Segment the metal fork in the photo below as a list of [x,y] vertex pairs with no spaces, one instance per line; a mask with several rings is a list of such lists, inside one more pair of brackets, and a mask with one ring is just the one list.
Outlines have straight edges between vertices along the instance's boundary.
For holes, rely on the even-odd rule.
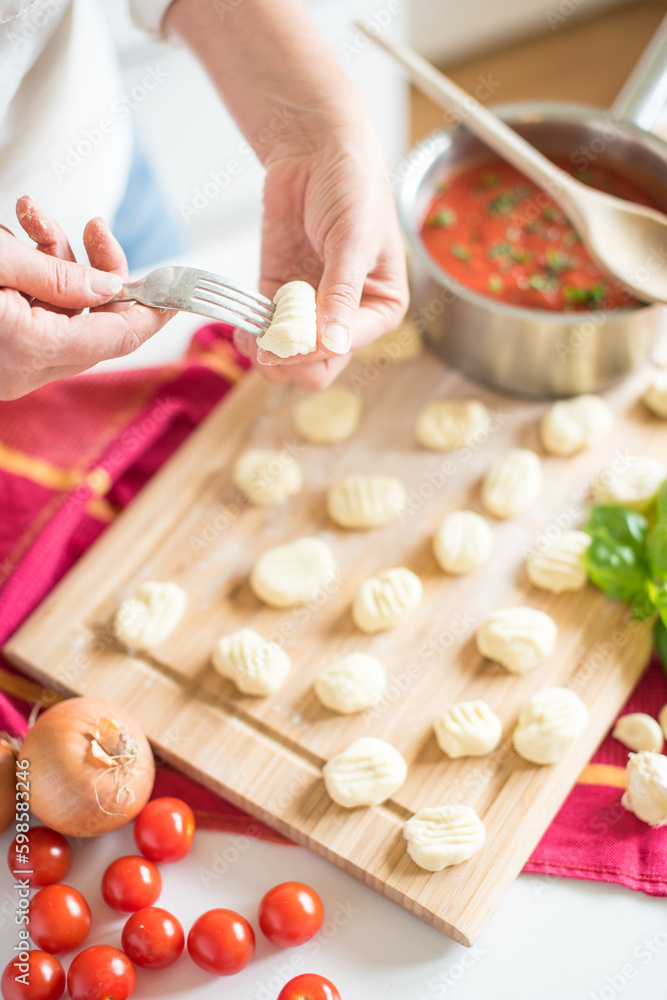
[[219,321],[229,323],[248,333],[259,337],[266,331],[273,317],[276,305],[264,296],[248,294],[221,276],[195,268],[175,266],[164,266],[151,272],[142,279],[124,284],[122,290],[112,301],[136,301],[146,306],[195,313]]

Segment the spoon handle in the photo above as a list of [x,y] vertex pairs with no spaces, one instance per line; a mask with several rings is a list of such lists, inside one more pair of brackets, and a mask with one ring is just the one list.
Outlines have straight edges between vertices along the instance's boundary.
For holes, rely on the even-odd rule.
[[411,79],[420,90],[451,114],[500,155],[550,194],[566,212],[575,226],[581,225],[582,221],[576,201],[577,182],[566,172],[558,167],[478,101],[408,46],[392,42],[374,32],[367,31],[363,22],[357,21],[358,27],[405,68]]

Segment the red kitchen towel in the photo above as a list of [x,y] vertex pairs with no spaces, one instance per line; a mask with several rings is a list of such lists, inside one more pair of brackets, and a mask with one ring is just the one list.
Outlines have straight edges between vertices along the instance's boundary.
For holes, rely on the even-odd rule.
[[[80,556],[240,377],[248,363],[235,352],[229,328],[213,323],[199,330],[183,363],[154,370],[85,375],[50,385],[20,400],[0,405],[0,645],[6,640]],[[627,750],[607,736],[526,865],[527,871],[617,883],[655,895],[667,895],[667,828],[652,830],[620,806]],[[285,842],[279,835],[189,779],[167,768],[159,767],[154,795],[174,794],[192,803],[200,826]],[[0,728],[19,735],[25,731],[30,704],[39,698],[38,690],[3,662],[0,687],[11,694],[0,694]],[[652,662],[624,711],[644,711],[655,716],[667,701],[667,680],[658,662]]]

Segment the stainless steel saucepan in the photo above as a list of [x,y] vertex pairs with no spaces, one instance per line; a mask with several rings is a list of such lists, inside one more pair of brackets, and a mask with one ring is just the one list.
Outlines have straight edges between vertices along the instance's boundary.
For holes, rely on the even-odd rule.
[[[419,234],[438,182],[489,154],[489,150],[460,123],[433,132],[409,153],[399,169],[398,210],[409,251],[411,302],[409,315],[439,355],[472,377],[509,393],[535,397],[551,397],[598,391],[623,377],[649,356],[667,328],[667,308],[662,305],[643,305],[611,312],[556,312],[516,307],[498,302],[467,289],[448,275],[427,253]],[[495,106],[494,111],[545,155],[570,158],[574,166],[582,168],[594,162],[606,164],[638,181],[667,213],[667,143],[650,131],[667,100],[667,16],[609,112],[581,105],[545,102]],[[667,268],[667,246],[652,248],[651,261]]]

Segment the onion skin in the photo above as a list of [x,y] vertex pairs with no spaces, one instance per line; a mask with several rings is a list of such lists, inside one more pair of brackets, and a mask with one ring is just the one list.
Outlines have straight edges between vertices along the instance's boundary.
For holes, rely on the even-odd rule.
[[46,710],[37,720],[24,739],[20,753],[30,764],[30,809],[43,823],[62,834],[77,837],[92,837],[118,829],[134,818],[150,798],[155,776],[155,767],[151,748],[135,720],[119,706],[97,699],[78,697],[63,701]]
[[16,755],[13,744],[0,736],[0,833],[4,832],[10,825],[14,819],[16,811]]

